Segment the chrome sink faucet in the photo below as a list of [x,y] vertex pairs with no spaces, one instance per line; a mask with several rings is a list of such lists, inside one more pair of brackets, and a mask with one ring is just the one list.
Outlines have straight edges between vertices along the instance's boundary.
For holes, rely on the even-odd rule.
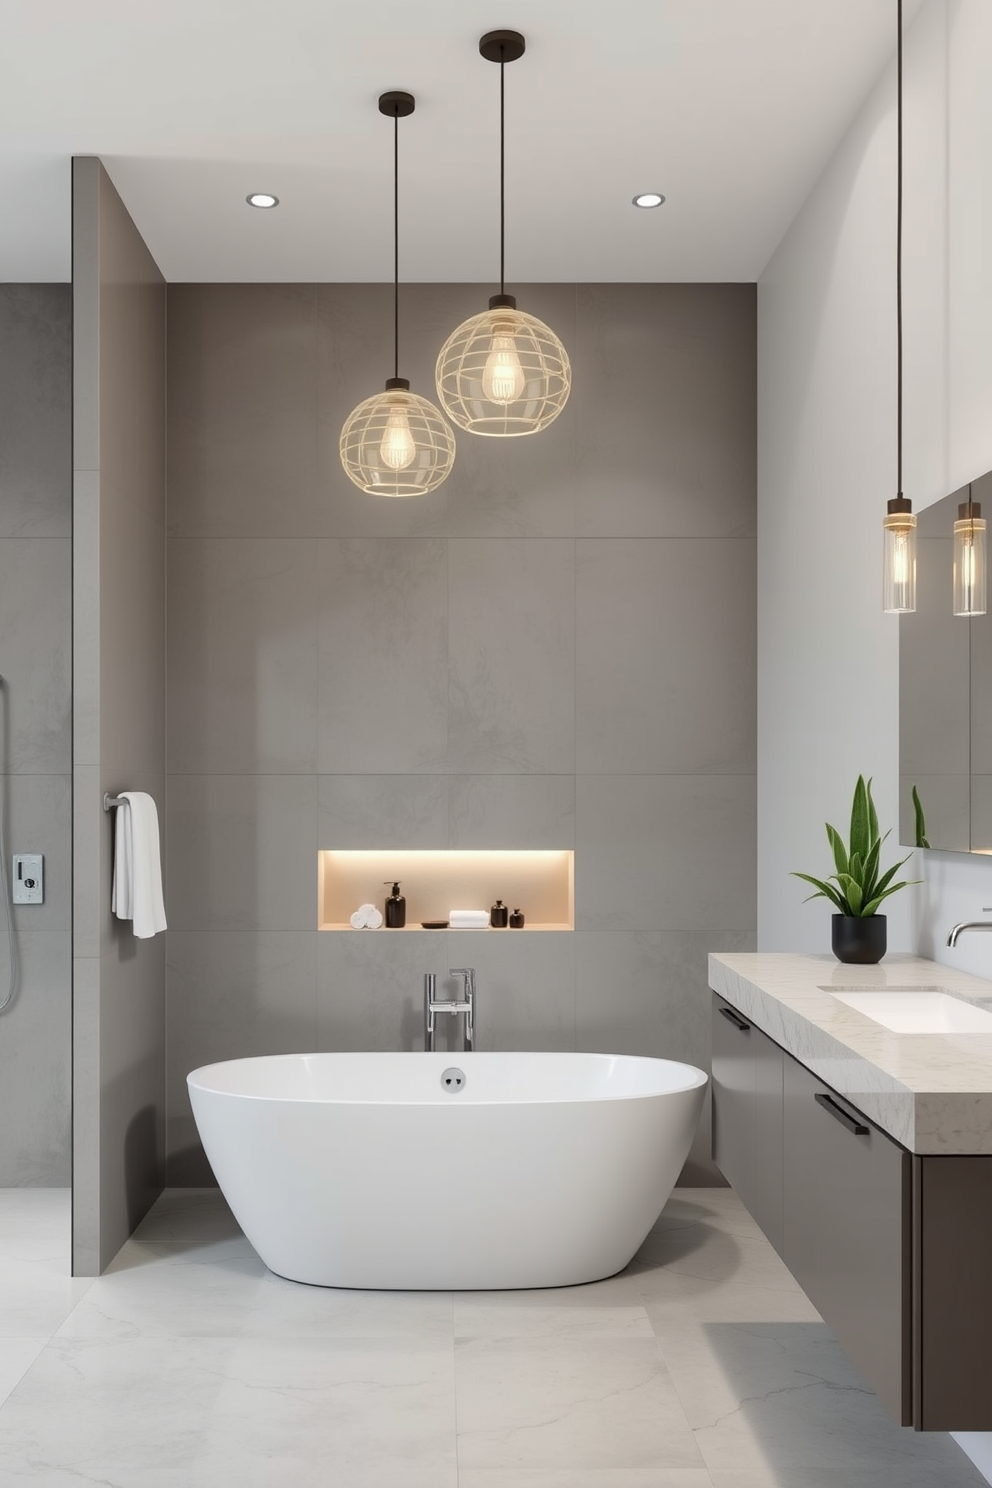
[[[949,933],[946,944],[950,947],[955,946],[958,938],[963,931],[975,930],[992,931],[992,921],[982,921],[978,922],[962,922],[955,925]],[[983,907],[983,912],[992,914],[992,907]]]
[[424,979],[424,1050],[430,1052],[435,1051],[436,1033],[436,1018],[438,1014],[465,1015],[463,1045],[465,1051],[472,1051],[474,1047],[475,1023],[475,1002],[476,992],[474,968],[449,968],[449,976],[462,976],[464,993],[462,1000],[437,1000],[436,973],[426,973]]

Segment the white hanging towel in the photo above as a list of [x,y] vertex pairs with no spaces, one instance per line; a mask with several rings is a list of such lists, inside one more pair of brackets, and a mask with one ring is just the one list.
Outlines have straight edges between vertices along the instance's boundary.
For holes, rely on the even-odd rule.
[[120,804],[116,807],[115,846],[112,909],[118,918],[133,920],[133,934],[138,938],[149,938],[167,928],[163,897],[158,816],[154,799],[145,792],[120,792]]

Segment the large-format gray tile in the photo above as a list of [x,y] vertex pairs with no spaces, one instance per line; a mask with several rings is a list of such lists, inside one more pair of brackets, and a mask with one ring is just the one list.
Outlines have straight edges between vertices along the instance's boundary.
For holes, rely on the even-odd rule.
[[567,773],[574,769],[575,647],[574,604],[575,570],[574,542],[564,539],[455,539],[449,545],[450,680],[449,685],[449,769],[461,773]]
[[576,377],[570,402],[578,449],[576,500],[578,534],[609,536],[752,536],[756,528],[756,299],[754,285],[594,284],[578,287]]
[[172,540],[169,545],[168,725],[170,771],[180,773],[313,773],[316,764],[317,564],[315,543],[299,539]]
[[381,930],[377,931],[329,931],[318,934],[318,1048],[329,1050],[423,1050],[423,976],[431,970],[440,974],[458,963],[447,959],[449,934],[443,931],[414,932]]
[[[4,1055],[4,1078],[0,1088],[0,1185],[66,1185],[71,1173],[71,1027],[72,1023],[71,932],[65,931],[16,932],[16,946],[20,967],[13,1000],[0,1018]],[[5,930],[0,935],[0,1002],[6,997],[9,984],[9,939]]]
[[168,296],[169,375],[168,385],[169,491],[169,532],[184,536],[307,536],[315,533],[317,516],[316,445],[316,342],[313,286],[302,285],[216,284],[172,284]]
[[201,1153],[187,1094],[186,1076],[192,1069],[215,1061],[269,1054],[306,1052],[316,1047],[316,930],[292,932],[174,932],[169,935],[167,955],[167,1139],[169,1182],[184,1184],[204,1182],[208,1171]]
[[449,775],[449,800],[448,805],[449,847],[492,849],[550,849],[571,848],[574,844],[575,781],[573,775],[520,775]]
[[71,534],[72,352],[72,293],[69,285],[36,283],[0,285],[0,428],[0,537],[67,537]]
[[444,776],[371,774],[367,775],[328,775],[319,777],[319,840],[322,849],[439,849],[448,843],[448,782]]
[[653,1343],[645,1339],[599,1339],[584,1340],[547,1338],[522,1344],[519,1338],[475,1340],[456,1344],[455,1365],[458,1408],[458,1468],[589,1468],[702,1467],[703,1463],[668,1374]]
[[[3,808],[6,844],[19,852],[40,853],[44,855],[44,902],[36,905],[13,905],[12,912],[15,929],[24,931],[69,930],[72,924],[71,844],[72,834],[72,783],[69,774],[53,775],[27,775],[0,777],[0,804]],[[13,872],[9,857],[5,867],[8,874]]]
[[0,632],[4,637],[0,729],[4,771],[46,774],[67,773],[71,768],[71,543],[69,538],[44,539],[4,538],[0,540]]
[[140,501],[132,488],[122,492],[101,474],[100,667],[100,763],[103,771],[134,788],[150,789],[135,778],[137,771],[165,773],[166,688],[165,541],[160,518],[144,492]]
[[101,601],[100,476],[98,471],[75,471],[73,479],[72,598],[72,701],[73,759],[76,768],[85,765],[96,766],[100,758],[100,609]]
[[577,929],[706,930],[715,924],[729,930],[751,930],[755,923],[755,780],[748,776],[606,776],[577,776],[575,888]]
[[169,782],[167,900],[171,930],[307,930],[316,928],[317,898],[317,793],[315,776],[290,775],[172,776]]
[[319,772],[329,774],[433,772],[442,768],[447,744],[447,703],[448,569],[446,543],[431,539],[326,539],[319,546]]
[[749,773],[756,769],[756,594],[755,545],[753,539],[598,539],[576,543],[576,766],[579,771],[625,773]]

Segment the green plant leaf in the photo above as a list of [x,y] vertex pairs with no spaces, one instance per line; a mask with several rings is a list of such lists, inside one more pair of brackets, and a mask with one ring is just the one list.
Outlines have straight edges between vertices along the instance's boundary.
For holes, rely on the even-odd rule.
[[855,916],[861,915],[863,898],[860,885],[852,875],[848,874],[835,875],[840,886],[842,894],[851,908],[847,912]]
[[872,778],[869,778],[866,786],[866,790],[869,824],[869,830],[872,843],[879,838],[879,829],[877,815],[872,796]]
[[807,902],[817,897],[827,897],[842,914],[850,914],[850,910],[839,891],[830,884],[805,873],[795,872],[791,875],[798,877],[813,885],[818,892],[809,896],[802,902]]
[[846,848],[840,835],[830,823],[826,823],[826,832],[833,852],[836,871],[840,873],[847,872],[849,868],[849,862]]
[[872,897],[878,872],[879,858],[881,846],[881,840],[876,838],[871,847],[863,867],[861,878],[863,897],[867,899]]
[[863,776],[859,775],[855,789],[852,806],[849,842],[851,856],[857,853],[863,860],[871,844],[867,788]]
[[895,875],[904,865],[912,854],[908,854],[906,857],[893,865],[884,873],[875,886],[876,895],[886,889]]
[[914,784],[911,792],[914,809],[915,821],[915,840],[917,848],[931,848],[926,836],[925,817],[916,785]]
[[892,885],[880,894],[876,894],[875,898],[866,905],[862,912],[863,916],[872,916],[876,911],[878,906],[883,900],[904,887],[923,882],[922,880],[914,880],[910,881],[901,881]]

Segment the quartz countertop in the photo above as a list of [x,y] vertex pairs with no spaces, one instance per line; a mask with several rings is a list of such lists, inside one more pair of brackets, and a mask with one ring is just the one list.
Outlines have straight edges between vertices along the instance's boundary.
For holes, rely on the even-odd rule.
[[709,986],[814,1074],[864,1112],[867,1117],[912,1152],[923,1154],[992,1154],[992,1033],[894,1033],[831,996],[831,990],[938,988],[992,1012],[992,983],[938,963],[906,954],[890,954],[877,966],[840,965],[833,957],[784,953],[710,954]]

